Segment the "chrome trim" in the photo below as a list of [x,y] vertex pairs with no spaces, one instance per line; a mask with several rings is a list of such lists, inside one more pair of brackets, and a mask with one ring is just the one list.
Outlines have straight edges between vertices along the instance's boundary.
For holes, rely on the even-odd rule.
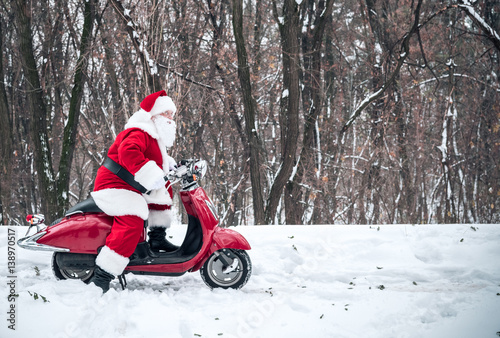
[[76,210],[70,213],[65,214],[64,217],[68,217],[78,214],[84,214],[84,212],[80,210]]
[[36,241],[44,235],[47,233],[44,230],[43,232],[37,233],[31,236],[25,237],[18,240],[17,243],[21,248],[25,249],[41,251],[49,251],[64,252],[68,252],[71,250],[70,249],[51,246],[37,243]]
[[215,219],[215,220],[219,221],[219,219],[215,206],[211,200],[209,199],[207,200],[205,200],[205,202],[207,206],[211,212]]
[[191,191],[196,189],[200,186],[199,185],[197,181],[195,181],[181,187],[181,191]]
[[36,227],[36,231],[35,234],[47,228],[47,224],[46,226],[44,222],[36,224],[31,224],[28,229],[25,235],[27,238],[30,231],[33,227]]

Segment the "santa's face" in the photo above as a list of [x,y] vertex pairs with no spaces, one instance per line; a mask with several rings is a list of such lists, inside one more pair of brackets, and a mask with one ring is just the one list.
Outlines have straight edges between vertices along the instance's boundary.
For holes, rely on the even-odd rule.
[[153,119],[157,117],[162,116],[168,119],[173,120],[173,115],[174,115],[173,111],[169,110],[167,110],[167,111],[160,114],[155,115],[153,118]]
[[153,116],[152,119],[155,125],[161,141],[164,143],[167,148],[172,147],[174,143],[176,135],[176,124],[173,118],[173,114],[171,111],[167,111],[167,112]]

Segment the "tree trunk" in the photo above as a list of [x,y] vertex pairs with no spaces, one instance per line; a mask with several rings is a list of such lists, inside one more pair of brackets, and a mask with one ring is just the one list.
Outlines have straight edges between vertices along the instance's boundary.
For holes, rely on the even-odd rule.
[[58,174],[57,186],[58,214],[61,215],[67,210],[69,202],[69,182],[73,157],[77,134],[77,129],[79,122],[81,104],[85,82],[84,73],[87,68],[88,54],[90,50],[91,40],[94,18],[93,14],[94,8],[94,2],[92,1],[85,1],[84,18],[84,22],[80,46],[80,54],[75,72],[74,81],[74,85],[72,90],[69,110],[63,137],[62,151]]
[[[321,179],[318,175],[321,164],[320,159],[315,158],[319,151],[319,144],[316,142],[319,137],[316,127],[317,120],[322,110],[321,69],[321,50],[327,19],[329,19],[332,13],[334,0],[328,0],[324,6],[317,9],[313,20],[309,20],[313,27],[309,27],[302,38],[303,58],[303,62],[305,70],[303,83],[304,87],[302,91],[304,115],[305,115],[302,148],[300,154],[296,173],[293,179],[286,184],[285,203],[287,224],[302,224],[305,208],[301,202],[302,198],[302,184],[305,178],[305,173],[314,174],[311,179]],[[309,198],[308,193],[304,198]]]
[[0,181],[0,224],[8,224],[8,216],[3,207],[3,202],[9,200],[10,190],[11,167],[12,165],[11,161],[13,152],[12,131],[12,122],[11,122],[7,96],[3,79],[4,79],[3,60],[2,56],[3,54],[3,43],[2,26],[0,22],[0,102],[0,135],[2,135],[0,139],[0,173],[2,178]]
[[42,211],[47,219],[57,218],[57,200],[54,175],[47,132],[47,108],[43,98],[44,93],[41,87],[33,50],[33,44],[31,26],[31,12],[26,2],[21,0],[15,0],[15,8],[20,50],[24,73],[26,78],[27,92],[26,97],[31,116],[30,127],[31,138],[34,145],[35,165],[39,182],[38,191],[40,195]]
[[269,224],[273,222],[285,186],[289,180],[296,162],[297,143],[299,134],[299,106],[300,94],[299,83],[300,73],[299,12],[298,3],[294,0],[285,0],[283,7],[282,23],[279,21],[275,1],[273,4],[275,16],[279,24],[280,31],[283,62],[283,86],[285,95],[282,95],[282,107],[280,113],[280,118],[282,133],[282,151],[281,166],[270,191],[266,205],[266,222]]
[[243,33],[243,15],[242,0],[233,0],[233,26],[238,59],[238,75],[242,91],[244,107],[245,127],[246,134],[249,142],[250,164],[250,176],[251,180],[255,222],[257,224],[265,224],[264,211],[264,206],[262,194],[260,162],[260,142],[256,122],[256,103],[252,95],[252,89],[248,62],[248,58]]

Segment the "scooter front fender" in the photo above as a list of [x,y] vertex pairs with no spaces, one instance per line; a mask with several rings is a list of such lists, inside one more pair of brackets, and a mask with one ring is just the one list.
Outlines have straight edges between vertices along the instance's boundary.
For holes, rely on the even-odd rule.
[[224,248],[232,249],[249,250],[251,249],[251,247],[247,240],[239,233],[233,230],[225,228],[216,227],[213,236],[213,243],[215,244],[210,247],[213,249],[211,253]]
[[233,230],[224,228],[216,227],[213,234],[212,239],[212,243],[209,247],[207,252],[203,259],[201,260],[190,270],[191,272],[199,270],[208,258],[216,251],[223,249],[227,249],[250,250],[251,247],[247,240],[239,233]]

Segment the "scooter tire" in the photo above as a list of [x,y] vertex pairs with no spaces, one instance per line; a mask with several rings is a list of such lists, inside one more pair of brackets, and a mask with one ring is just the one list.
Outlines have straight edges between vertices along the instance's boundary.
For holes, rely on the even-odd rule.
[[[252,266],[250,258],[247,252],[243,250],[231,249],[222,249],[211,255],[200,269],[201,276],[206,285],[213,289],[218,288],[229,289],[227,288],[238,289],[243,287],[247,282],[251,275],[252,270]],[[222,254],[234,262],[237,258],[237,265],[232,272],[226,273],[225,274],[224,269],[229,267],[223,263],[219,257]]]
[[75,279],[82,280],[83,282],[89,284],[90,280],[94,273],[94,269],[64,269],[60,267],[57,263],[57,255],[62,255],[64,254],[68,255],[68,253],[55,252],[52,257],[52,270],[55,276],[58,280]]

